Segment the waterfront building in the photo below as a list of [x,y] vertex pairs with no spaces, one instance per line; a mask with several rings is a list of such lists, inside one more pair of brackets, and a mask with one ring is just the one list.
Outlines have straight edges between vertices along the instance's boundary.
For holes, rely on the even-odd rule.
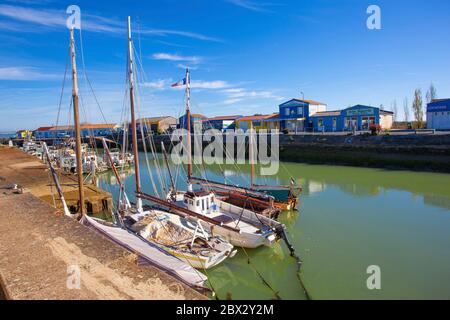
[[205,130],[210,129],[215,129],[219,130],[223,132],[227,130],[234,130],[236,126],[236,120],[242,117],[241,115],[234,115],[230,116],[219,116],[208,118],[203,120],[203,127]]
[[31,137],[32,135],[32,131],[26,130],[20,130],[16,132],[16,138],[21,139],[26,139]]
[[263,121],[265,125],[265,129],[266,129],[269,131],[273,130],[280,131],[280,115],[279,113],[275,113],[271,115],[270,115],[265,119]]
[[176,118],[171,116],[163,116],[159,117],[154,117],[142,118],[137,120],[137,129],[139,133],[141,130],[140,126],[143,125],[144,132],[149,133],[155,133],[162,134],[170,131],[176,128],[177,124]]
[[312,130],[315,132],[331,132],[354,131],[366,131],[370,130],[371,125],[379,125],[383,129],[392,129],[394,112],[381,110],[376,107],[361,105],[357,105],[343,110],[318,112],[311,116],[310,120],[312,124]]
[[427,105],[427,129],[444,130],[450,130],[450,99],[436,99]]
[[[54,126],[50,127],[41,127],[33,131],[35,138],[39,139],[60,138],[70,137],[74,136],[74,126]],[[119,127],[115,124],[81,124],[81,137],[96,136],[107,136],[112,134],[117,131]]]
[[[203,128],[203,121],[207,119],[204,115],[192,113],[190,117],[191,121],[190,127],[192,132],[196,131],[197,132],[202,132]],[[178,119],[177,128],[182,128],[187,129],[187,125],[186,116],[185,114]]]
[[311,116],[318,112],[324,112],[327,108],[327,104],[311,100],[296,99],[292,99],[280,105],[279,106],[279,115],[280,129],[284,131],[297,132],[310,131],[312,127],[312,123],[310,121]]
[[240,118],[236,120],[236,129],[241,129],[245,131],[252,128],[257,131],[262,129],[269,130],[269,128],[279,128],[279,113],[274,113],[269,115],[261,115],[245,116]]

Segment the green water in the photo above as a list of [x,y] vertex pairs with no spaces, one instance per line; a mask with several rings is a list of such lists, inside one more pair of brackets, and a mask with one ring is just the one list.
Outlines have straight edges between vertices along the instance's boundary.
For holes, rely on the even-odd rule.
[[[291,175],[303,188],[299,212],[285,212],[280,219],[287,227],[288,234],[303,261],[302,278],[312,299],[450,299],[450,175],[347,167],[284,163],[280,168],[279,175],[258,181],[275,184],[287,184]],[[252,262],[249,266],[247,256],[243,250],[217,267],[206,272],[219,298],[248,299],[275,299],[277,295],[283,299],[306,299],[296,275],[297,267],[294,259],[290,257],[286,246],[281,242],[272,248],[262,248],[246,251]],[[245,166],[205,166],[207,177],[213,180],[231,182],[243,185],[249,182],[249,168]],[[369,276],[366,271],[371,264],[381,267],[381,290],[367,290],[366,280]],[[117,186],[110,172],[100,177],[100,186],[117,195]],[[151,194],[153,189],[144,157],[141,162],[143,189]],[[133,190],[134,177],[132,172],[124,173],[130,196]],[[178,174],[177,185],[181,188],[186,188],[181,170]],[[161,191],[161,184],[155,181],[155,186]],[[262,276],[270,286],[265,285],[258,274]],[[163,179],[169,180],[163,169]]]

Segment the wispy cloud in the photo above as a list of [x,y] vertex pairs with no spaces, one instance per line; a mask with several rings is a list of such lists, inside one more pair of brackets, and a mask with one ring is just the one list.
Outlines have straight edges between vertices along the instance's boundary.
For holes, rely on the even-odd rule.
[[[0,7],[0,16],[6,17],[12,20],[23,22],[43,27],[44,32],[46,28],[65,28],[66,24],[66,20],[68,16],[64,10],[46,9],[40,9],[2,4]],[[124,21],[91,14],[82,11],[82,21],[81,26],[83,31],[98,32],[114,34],[124,34],[126,31],[126,26]],[[198,33],[181,30],[147,28],[143,26],[139,30],[142,35],[159,36],[164,37],[172,35],[185,37],[199,40],[220,42],[223,40]],[[0,29],[15,31],[20,31],[14,23],[10,22],[2,22]]]
[[259,12],[273,12],[268,8],[274,6],[277,4],[269,3],[263,3],[254,1],[246,0],[225,0],[228,2],[235,5],[252,11]]
[[179,36],[186,37],[199,40],[217,42],[224,42],[221,39],[204,35],[202,34],[193,32],[176,30],[160,29],[151,29],[145,28],[139,31],[142,33],[140,34],[149,35],[163,36],[174,35]]
[[24,81],[29,80],[54,79],[58,77],[53,74],[42,73],[35,68],[29,67],[0,67],[0,80],[20,80]]
[[214,89],[214,90],[227,88],[231,86],[228,82],[220,80],[216,80],[218,81],[192,81],[191,84],[191,88],[204,89]]
[[176,65],[177,68],[184,69],[184,70],[188,68],[191,70],[197,70],[198,68],[198,67],[190,65],[189,67],[187,64],[185,64],[180,63]]
[[180,62],[189,62],[195,64],[196,64],[200,63],[203,59],[202,57],[194,56],[184,56],[175,54],[165,53],[156,53],[152,55],[152,58],[156,60],[164,60]]
[[171,85],[172,81],[171,79],[160,79],[149,82],[145,82],[140,85],[147,88],[148,88],[160,90],[168,88]]
[[250,90],[243,88],[229,88],[222,91],[228,96],[229,100],[226,101],[232,101],[237,102],[237,100],[241,101],[245,99],[255,98],[272,99],[277,100],[281,100],[285,99],[283,97],[276,94],[272,91],[268,90]]
[[[191,88],[194,89],[219,90],[224,89],[232,87],[233,86],[226,81],[220,80],[211,81],[195,80],[191,82]],[[142,83],[141,86],[154,89],[159,90],[171,89],[171,85],[174,81],[171,79],[159,79],[154,81],[146,82]],[[184,87],[177,87],[176,89],[184,90]]]
[[[8,5],[0,5],[0,15],[14,20],[24,22],[49,28],[62,27],[66,28],[66,23],[67,15],[64,10],[44,9],[39,9]],[[101,32],[120,33],[125,32],[125,30],[118,21],[94,15],[83,13],[82,28],[83,30],[95,32]],[[2,27],[6,27],[4,21]]]

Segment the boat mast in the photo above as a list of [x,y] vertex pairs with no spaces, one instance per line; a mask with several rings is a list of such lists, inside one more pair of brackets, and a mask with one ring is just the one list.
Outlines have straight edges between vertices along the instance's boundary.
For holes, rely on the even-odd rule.
[[[129,15],[128,17],[128,63],[129,61],[128,69],[129,91],[130,97],[131,119],[132,141],[132,146],[134,158],[135,171],[135,175],[136,193],[140,193],[141,191],[140,171],[139,166],[138,148],[137,133],[135,113],[134,88],[134,76],[133,67],[134,69],[133,60],[134,55],[133,50],[131,32],[131,20]],[[139,197],[135,200],[137,201],[136,206],[138,211],[142,211],[142,201]]]
[[78,82],[76,66],[75,41],[74,43],[74,27],[70,31],[70,44],[71,54],[72,76],[72,94],[74,114],[75,141],[77,174],[78,178],[79,194],[79,211],[81,215],[85,215],[84,196],[84,187],[82,162],[81,141],[81,134],[79,118],[78,95]]
[[186,110],[187,132],[188,162],[187,167],[188,183],[191,183],[188,181],[190,181],[192,174],[192,161],[191,130],[191,122],[190,101],[190,80],[189,71],[187,67],[186,69],[186,78],[185,76],[186,84]]
[[161,140],[161,149],[163,153],[165,162],[168,172],[170,178],[171,186],[171,192],[175,194],[176,193],[176,189],[175,182],[172,175],[169,164],[167,151],[166,151],[163,140],[162,142]]
[[254,185],[255,174],[254,161],[253,136],[253,122],[251,121],[250,129],[249,142],[249,158],[251,169],[251,183],[250,187],[252,188]]

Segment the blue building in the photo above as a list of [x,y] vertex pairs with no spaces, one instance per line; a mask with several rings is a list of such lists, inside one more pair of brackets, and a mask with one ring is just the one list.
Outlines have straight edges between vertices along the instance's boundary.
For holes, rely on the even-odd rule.
[[[191,132],[197,131],[198,132],[202,132],[203,128],[203,121],[207,118],[201,114],[191,114],[190,118],[191,120],[190,122]],[[179,129],[182,128],[187,129],[187,126],[186,115],[182,115],[178,120],[177,128]]]
[[378,108],[370,106],[358,105],[343,110],[335,111],[318,112],[310,117],[314,133],[315,132],[331,132],[354,131],[369,131],[371,125],[378,125],[383,129],[391,129],[393,122],[393,112],[381,110]]
[[280,129],[283,131],[295,132],[312,131],[312,123],[310,117],[316,113],[319,112],[325,111],[327,107],[326,104],[319,102],[311,100],[296,99],[292,99],[280,105],[279,106],[279,113]]
[[427,129],[444,130],[450,130],[450,99],[436,99],[427,105]]
[[236,127],[236,120],[242,117],[241,115],[235,115],[231,116],[218,116],[210,118],[204,119],[203,122],[203,127],[205,130],[210,129],[216,129],[222,131],[230,130],[234,130]]
[[[74,126],[54,126],[52,127],[41,127],[34,131],[34,135],[36,139],[50,139],[70,137],[74,136]],[[113,134],[117,129],[117,124],[81,124],[81,137],[96,136],[107,136]]]

